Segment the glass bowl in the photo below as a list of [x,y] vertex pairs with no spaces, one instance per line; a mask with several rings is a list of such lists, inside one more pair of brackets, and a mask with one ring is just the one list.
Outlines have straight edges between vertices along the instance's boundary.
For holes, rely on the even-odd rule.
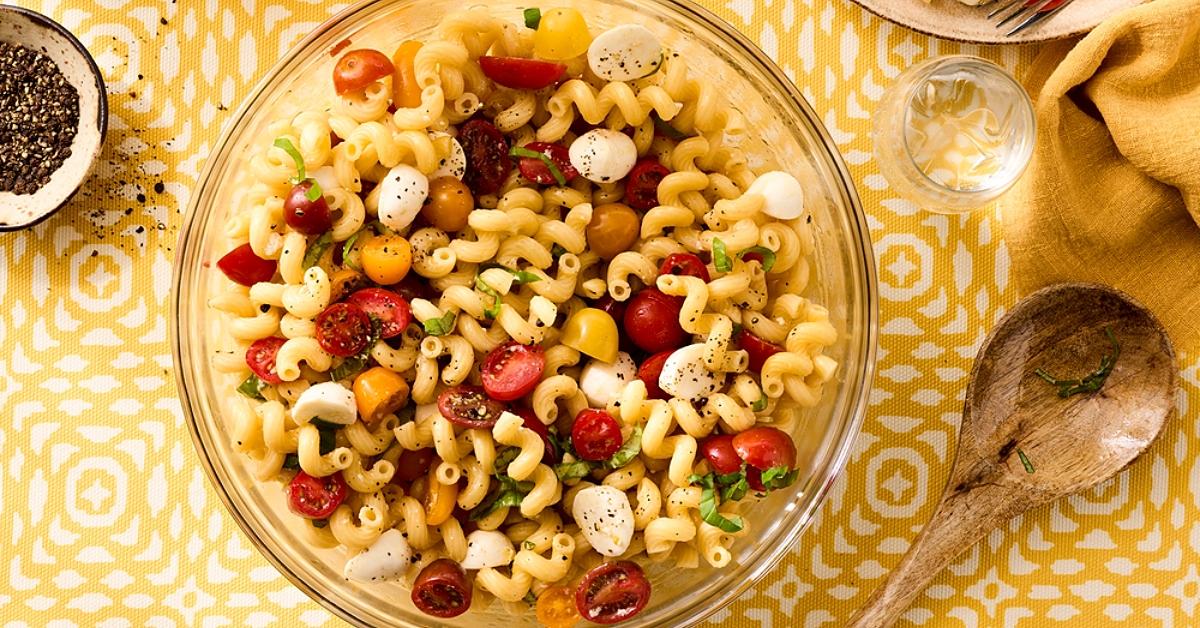
[[[596,30],[631,21],[643,24],[693,63],[692,74],[717,85],[744,115],[748,132],[746,150],[756,168],[783,167],[803,182],[816,239],[809,296],[828,307],[840,340],[826,352],[841,363],[837,377],[827,386],[821,403],[794,426],[802,467],[798,482],[744,509],[753,531],[732,545],[733,562],[723,570],[701,567],[682,576],[665,563],[644,563],[654,591],[648,607],[624,626],[684,625],[694,623],[733,600],[773,567],[806,528],[848,457],[865,411],[874,365],[877,330],[876,278],[867,222],[846,167],[819,118],[781,71],[760,51],[729,25],[691,2],[668,0],[606,0],[575,3]],[[279,483],[254,480],[251,462],[232,447],[226,403],[235,395],[236,377],[213,370],[209,359],[220,338],[220,328],[205,304],[220,284],[212,263],[229,248],[223,227],[237,190],[233,184],[248,148],[269,122],[313,90],[325,88],[334,61],[328,50],[348,38],[388,50],[404,39],[428,37],[443,14],[464,8],[460,0],[374,0],[351,7],[316,30],[274,67],[229,122],[202,171],[181,230],[174,273],[173,342],[176,377],[185,416],[202,464],[230,513],[261,553],[296,586],[343,619],[358,625],[427,626],[434,621],[414,608],[407,590],[397,583],[365,585],[350,583],[341,577],[342,551],[313,549],[301,539]],[[534,613],[498,603],[437,624],[452,626],[495,626],[534,625]],[[520,24],[523,0],[488,3],[493,12]]]

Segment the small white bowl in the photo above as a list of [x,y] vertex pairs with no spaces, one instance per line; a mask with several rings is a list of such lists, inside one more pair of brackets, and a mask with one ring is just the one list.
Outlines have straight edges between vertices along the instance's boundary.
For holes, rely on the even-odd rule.
[[51,176],[49,182],[33,194],[17,195],[10,192],[0,192],[0,232],[27,228],[51,216],[68,203],[86,179],[92,166],[102,147],[108,124],[107,98],[103,78],[94,60],[79,40],[62,25],[35,11],[15,6],[0,6],[0,41],[42,52],[53,61],[70,84],[74,86],[80,97],[78,129],[71,147],[71,154]]

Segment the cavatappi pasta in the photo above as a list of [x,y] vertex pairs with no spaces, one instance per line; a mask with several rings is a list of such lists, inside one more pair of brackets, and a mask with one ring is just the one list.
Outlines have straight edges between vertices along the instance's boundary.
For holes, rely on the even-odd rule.
[[[229,251],[218,263],[229,288],[209,301],[225,329],[212,365],[238,383],[229,432],[260,480],[282,480],[308,543],[346,549],[345,577],[355,581],[399,580],[412,588],[415,605],[432,614],[465,612],[473,591],[509,602],[546,597],[564,584],[615,569],[650,588],[635,562],[668,560],[682,567],[723,567],[735,559],[729,545],[752,525],[738,510],[751,493],[784,489],[796,478],[796,450],[787,431],[804,408],[816,405],[839,364],[824,352],[839,338],[827,309],[805,297],[814,243],[799,183],[785,171],[753,172],[737,144],[742,122],[713,86],[696,77],[643,26],[627,25],[596,33],[572,9],[554,9],[525,29],[477,7],[445,19],[435,38],[422,42],[358,42],[337,60],[332,87],[305,112],[273,122],[247,159],[245,191],[227,226]],[[462,600],[433,599],[423,587],[436,574],[462,584]],[[605,609],[582,604],[578,611],[591,620]]]

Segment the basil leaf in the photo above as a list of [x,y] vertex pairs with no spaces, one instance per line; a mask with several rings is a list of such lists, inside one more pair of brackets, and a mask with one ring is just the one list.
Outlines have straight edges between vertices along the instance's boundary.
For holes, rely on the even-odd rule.
[[520,454],[521,449],[517,447],[507,447],[502,449],[497,455],[493,465],[493,469],[492,473],[496,475],[506,475],[509,464]]
[[560,436],[556,427],[552,425],[547,429],[549,440],[556,451],[557,458],[560,459],[568,453],[574,454],[570,433]]
[[713,262],[717,271],[722,272],[730,272],[732,269],[732,261],[728,255],[726,247],[723,241],[718,238],[713,238],[712,245]]
[[541,277],[530,272],[521,270],[507,269],[514,277],[514,283],[519,284],[524,284],[536,282],[541,280]]
[[565,186],[567,181],[562,172],[548,155],[542,152],[532,150],[527,148],[516,146],[509,150],[509,156],[524,158],[531,158],[540,160],[547,168],[557,184],[560,186]]
[[452,311],[446,313],[440,318],[429,319],[423,322],[424,332],[431,336],[440,336],[448,334],[453,330],[456,318],[456,314]]
[[262,380],[252,373],[236,388],[238,392],[252,399],[265,401],[265,397],[263,396],[261,391],[267,386]]
[[622,467],[630,463],[640,453],[641,449],[643,427],[639,425],[634,428],[629,437],[612,457],[605,463],[608,468],[615,469]]
[[758,254],[762,259],[763,272],[769,272],[774,266],[776,262],[776,255],[774,251],[762,246],[755,246],[746,249],[738,253],[738,258],[742,259],[749,254]]
[[535,550],[536,544],[531,541],[526,540],[522,542],[522,548],[528,550]]
[[540,25],[541,13],[539,8],[525,8],[523,14],[524,22],[527,28],[534,29],[536,30]]
[[300,469],[298,454],[290,453],[285,456],[282,468],[285,469],[295,470]]
[[306,178],[306,173],[304,161],[301,154],[290,140],[286,137],[277,137],[273,145],[285,151],[294,161],[297,171],[297,176],[293,179],[293,183],[298,183]]
[[494,298],[493,304],[485,309],[484,313],[487,318],[494,319],[499,314],[501,301],[499,293],[481,278],[478,274],[475,278],[475,285],[476,289],[485,294]]
[[721,487],[721,501],[737,501],[743,498],[749,490],[749,485],[743,468],[728,474],[716,475],[716,485]]
[[347,239],[343,245],[342,254],[343,264],[356,270],[361,270],[361,266],[352,258],[351,254],[354,245],[366,228],[363,228],[353,234]]
[[768,400],[766,396],[762,395],[759,399],[753,402],[751,406],[752,411],[756,412],[760,412],[766,409],[768,404]]
[[567,463],[562,463],[554,465],[554,470],[560,481],[565,482],[580,479],[590,474],[593,469],[592,463],[585,460],[576,460],[578,461]]
[[312,183],[305,195],[306,199],[311,202],[315,202],[322,197],[323,193],[322,189],[318,182],[315,179],[309,178],[304,180]]
[[680,141],[686,139],[688,136],[665,121],[655,112],[652,117],[655,128],[660,134],[674,141]]
[[343,426],[317,418],[313,418],[310,422],[320,430],[331,430],[336,431],[342,428]]
[[519,482],[506,475],[496,475],[497,484],[494,498],[489,502],[474,509],[469,518],[473,521],[478,521],[500,508],[507,507],[519,506],[524,497],[531,491],[534,485],[532,482],[525,481]]
[[784,488],[794,483],[798,475],[798,469],[789,469],[785,466],[770,467],[762,473],[762,485],[769,491]]
[[307,248],[302,263],[305,270],[316,265],[322,256],[332,243],[332,232],[325,232]]
[[556,243],[551,246],[551,253],[552,257],[556,262],[559,257],[567,252],[567,249]]
[[319,451],[322,456],[333,451],[336,447],[336,429],[332,430],[328,429],[322,429],[318,428],[320,437],[319,442]]
[[736,533],[744,528],[741,517],[737,516],[727,518],[717,511],[718,497],[713,486],[713,475],[699,476],[693,474],[688,481],[697,482],[703,486],[702,494],[699,506],[699,511],[703,521],[728,533]]

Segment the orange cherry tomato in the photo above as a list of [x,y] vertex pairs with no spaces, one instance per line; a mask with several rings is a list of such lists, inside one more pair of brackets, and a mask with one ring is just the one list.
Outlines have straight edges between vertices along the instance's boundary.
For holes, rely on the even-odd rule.
[[421,94],[422,90],[417,80],[415,72],[415,56],[422,46],[420,41],[409,40],[402,43],[393,55],[392,62],[394,67],[393,74],[393,93],[392,100],[394,105],[399,108],[413,108],[421,105]]
[[576,607],[574,590],[565,586],[552,586],[543,591],[538,597],[535,611],[538,622],[547,628],[571,628],[582,618]]
[[369,49],[356,49],[345,53],[338,61],[333,71],[333,81],[336,93],[342,95],[348,92],[364,88],[372,83],[393,73],[393,64],[383,53]]

